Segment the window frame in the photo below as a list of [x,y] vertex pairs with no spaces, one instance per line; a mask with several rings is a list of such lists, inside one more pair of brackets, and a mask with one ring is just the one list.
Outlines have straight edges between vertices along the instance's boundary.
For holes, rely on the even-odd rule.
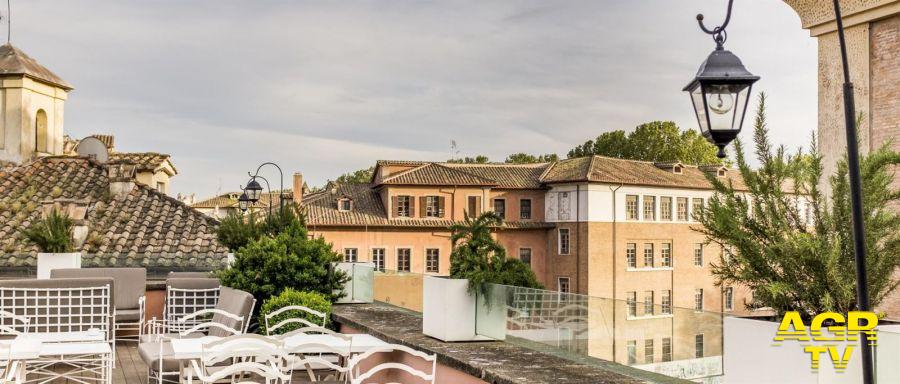
[[698,206],[699,206],[700,210],[702,210],[705,203],[704,198],[698,198],[696,197],[691,199],[691,210],[690,217],[691,221],[697,221],[696,214]]
[[439,218],[443,216],[443,214],[440,210],[440,201],[441,197],[436,195],[424,195],[425,208],[425,218]]
[[[644,298],[643,303],[644,307],[643,316],[654,316],[654,302],[655,296],[653,291],[649,290],[644,292]],[[649,303],[648,301],[649,298]]]
[[[382,247],[371,248],[371,260],[374,265],[376,271],[384,272],[385,270],[386,249]],[[376,251],[380,251],[380,257],[376,259]]]
[[[343,248],[344,263],[345,262],[354,263],[358,262],[358,248],[352,247],[345,247],[347,248]],[[352,257],[351,255],[352,252]]]
[[[557,280],[557,284],[558,292],[563,293],[571,293],[571,281],[570,277],[566,276],[558,276]],[[567,290],[563,290],[563,287],[567,288],[565,289]]]
[[626,291],[626,316],[629,318],[633,318],[637,317],[637,291]]
[[670,337],[664,337],[661,341],[662,362],[668,362],[672,361],[672,343]]
[[626,243],[626,268],[637,268],[636,258],[637,246],[636,248],[637,243]]
[[626,220],[640,220],[640,215],[639,208],[640,204],[638,195],[626,195],[625,206],[625,212]]
[[[435,247],[429,247],[425,249],[425,273],[440,273],[440,249]],[[437,253],[434,255],[429,254],[433,251]],[[432,257],[436,257],[436,259],[432,261]],[[433,269],[431,264],[434,264]]]
[[727,286],[729,287],[725,287],[723,294],[724,306],[725,311],[734,311],[734,292],[733,287]]
[[637,345],[636,340],[626,340],[627,362],[628,365],[635,365],[637,362]]
[[[505,220],[506,216],[506,199],[504,198],[495,198],[493,199],[492,200],[492,208],[495,213],[502,219]],[[497,206],[498,208],[497,202],[501,203],[502,209],[498,211]]]
[[[531,267],[531,259],[533,252],[532,248],[530,247],[520,247],[518,251],[518,256],[519,260]],[[523,257],[523,251],[527,251],[527,262]]]
[[697,288],[696,290],[695,288],[694,299],[694,311],[697,312],[703,312],[704,304],[704,290],[701,288]]
[[676,197],[676,215],[675,217],[677,221],[685,222],[689,221],[690,217],[690,211],[689,213],[690,205],[690,199],[687,197]]
[[672,247],[673,249],[672,243],[661,243],[660,249],[661,261],[661,267],[672,268]]
[[705,355],[705,338],[703,333],[695,334],[695,358],[703,358]]
[[407,195],[396,195],[396,202],[397,206],[395,210],[397,217],[412,217],[411,209],[413,196]]
[[[558,255],[571,255],[571,232],[569,228],[558,228],[557,234],[558,246]],[[563,235],[563,231],[565,231],[565,252],[563,252],[563,246],[564,244],[563,240],[564,236]]]
[[[397,247],[396,250],[396,256],[397,272],[411,272],[412,247]],[[401,258],[401,251],[407,251],[406,260],[406,269],[401,268],[402,264],[401,263],[402,259]]]
[[654,363],[655,354],[654,351],[655,347],[653,338],[648,338],[650,339],[645,339],[644,352],[644,360],[645,364],[650,364]]
[[[653,268],[655,265],[655,243],[644,243],[643,254],[643,262],[644,260],[643,268]],[[648,259],[650,263],[648,264]],[[649,254],[648,252],[649,249]]]
[[663,290],[660,298],[661,306],[661,314],[668,315],[672,315],[672,290]]
[[[657,201],[656,196],[646,195],[642,195],[642,217],[643,221],[656,221],[657,215],[656,216]],[[651,213],[650,214],[648,219],[648,212]],[[650,204],[648,207],[648,202]],[[650,210],[647,209],[650,208]]]
[[[673,198],[670,196],[663,196],[659,199],[660,221],[673,221],[673,206],[672,202]],[[668,205],[668,210],[663,208]],[[667,201],[667,204],[663,203]]]
[[698,267],[702,267],[704,262],[704,249],[705,247],[703,243],[695,243],[694,248],[693,265]]
[[[519,219],[522,220],[531,220],[533,216],[533,212],[532,199],[530,198],[521,198],[519,201],[519,214],[520,212]],[[527,204],[524,203],[527,201]]]

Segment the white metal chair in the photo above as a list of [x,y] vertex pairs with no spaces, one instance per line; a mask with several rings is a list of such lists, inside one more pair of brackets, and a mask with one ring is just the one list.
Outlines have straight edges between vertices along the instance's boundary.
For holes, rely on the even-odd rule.
[[377,373],[390,370],[397,370],[405,372],[422,380],[427,383],[434,384],[436,375],[436,354],[430,355],[399,344],[389,344],[387,345],[370,349],[363,353],[353,357],[350,361],[349,366],[351,370],[356,369],[359,364],[376,353],[402,352],[420,358],[426,362],[430,362],[432,366],[431,373],[427,373],[402,363],[392,362],[384,363],[376,365],[364,372],[356,372],[350,380],[350,384],[356,384],[373,383],[369,379]]
[[187,375],[187,383],[192,383],[194,376],[203,384],[212,384],[222,382],[229,382],[234,384],[251,383],[258,383],[260,378],[267,384],[280,383],[289,383],[291,378],[291,369],[287,362],[292,359],[290,355],[286,354],[280,341],[265,336],[245,334],[223,338],[219,340],[204,344],[201,359],[191,361],[190,371]]
[[0,335],[5,335],[18,336],[27,333],[30,325],[30,319],[27,317],[18,315],[4,310],[0,310]]
[[182,323],[178,321],[184,317],[205,309],[215,308],[219,302],[220,284],[217,279],[203,278],[171,278],[166,280],[166,293],[162,319],[153,319],[146,322],[147,330],[145,334],[151,335],[155,332],[176,334],[206,320],[202,318],[196,318],[191,321]]
[[[181,329],[177,334],[165,333],[164,323],[156,323],[157,329],[150,329],[149,335],[150,339],[139,344],[139,353],[148,365],[148,382],[154,378],[162,384],[165,376],[178,376],[180,372],[179,362],[165,358],[172,355],[170,340],[180,338],[190,338],[202,336],[213,330],[233,336],[243,334],[245,328],[243,324],[244,317],[214,308],[207,308],[178,319],[174,324],[169,324],[169,329],[174,328]],[[197,319],[208,319],[212,316],[220,316],[235,321],[237,326],[233,328],[221,322]],[[194,324],[188,328],[184,328],[184,324]]]
[[[327,315],[323,313],[304,306],[294,305],[286,306],[268,314],[264,318],[267,336],[275,334],[277,330],[293,324],[301,324],[305,327],[324,327],[327,322]],[[277,324],[271,325],[270,324],[275,318],[289,311],[295,311],[300,313],[301,315],[305,313],[321,319],[321,323],[314,323],[299,316],[290,317],[280,321]]]
[[323,380],[343,380],[348,376],[350,369],[349,361],[352,355],[352,336],[335,332],[325,328],[317,327],[305,327],[280,336],[281,340],[300,334],[325,334],[346,342],[346,347],[339,348],[321,343],[314,342],[302,343],[291,346],[288,351],[295,358],[291,362],[291,368],[295,370],[302,369],[306,371],[311,382]]

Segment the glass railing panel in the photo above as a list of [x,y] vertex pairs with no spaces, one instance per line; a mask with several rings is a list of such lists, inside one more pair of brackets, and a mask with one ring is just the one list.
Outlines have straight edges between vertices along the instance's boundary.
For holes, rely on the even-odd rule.
[[401,272],[389,270],[383,270],[379,271],[375,271],[373,277],[373,294],[374,300],[390,304],[417,312],[421,312],[423,305],[423,281],[424,275],[407,272]]

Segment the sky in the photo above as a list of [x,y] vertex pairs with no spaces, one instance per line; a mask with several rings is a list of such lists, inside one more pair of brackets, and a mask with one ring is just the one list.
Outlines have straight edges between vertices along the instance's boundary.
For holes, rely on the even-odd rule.
[[[696,26],[695,15],[702,12],[713,26],[724,19],[726,0],[469,1],[61,1],[12,1],[12,43],[75,86],[65,105],[65,133],[78,138],[97,133],[114,134],[118,151],[153,151],[171,154],[179,174],[172,179],[170,194],[196,194],[198,199],[239,188],[259,163],[270,161],[281,165],[289,188],[293,172],[302,172],[309,185],[319,185],[346,172],[371,166],[378,159],[435,160],[483,154],[498,162],[514,152],[565,154],[574,146],[609,130],[630,130],[643,122],[671,119],[684,129],[698,127],[687,95],[681,91],[715,44]],[[807,144],[817,122],[816,43],[801,26],[798,16],[780,0],[736,1],[725,47],[739,56],[750,71],[762,77],[754,88],[754,98],[761,90],[768,94],[768,118],[774,142],[793,148]],[[261,173],[274,183],[278,171],[268,166]],[[748,118],[742,135],[748,140],[752,121]]]

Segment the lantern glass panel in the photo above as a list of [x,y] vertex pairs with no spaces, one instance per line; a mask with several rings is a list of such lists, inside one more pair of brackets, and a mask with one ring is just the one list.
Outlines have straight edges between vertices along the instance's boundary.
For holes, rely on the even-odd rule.
[[714,132],[735,131],[740,130],[746,100],[749,90],[749,86],[745,84],[708,84],[703,86],[709,121],[709,129]]
[[707,119],[706,108],[703,95],[702,87],[698,86],[697,87],[690,92],[690,93],[701,132],[705,135],[709,130],[709,123]]

